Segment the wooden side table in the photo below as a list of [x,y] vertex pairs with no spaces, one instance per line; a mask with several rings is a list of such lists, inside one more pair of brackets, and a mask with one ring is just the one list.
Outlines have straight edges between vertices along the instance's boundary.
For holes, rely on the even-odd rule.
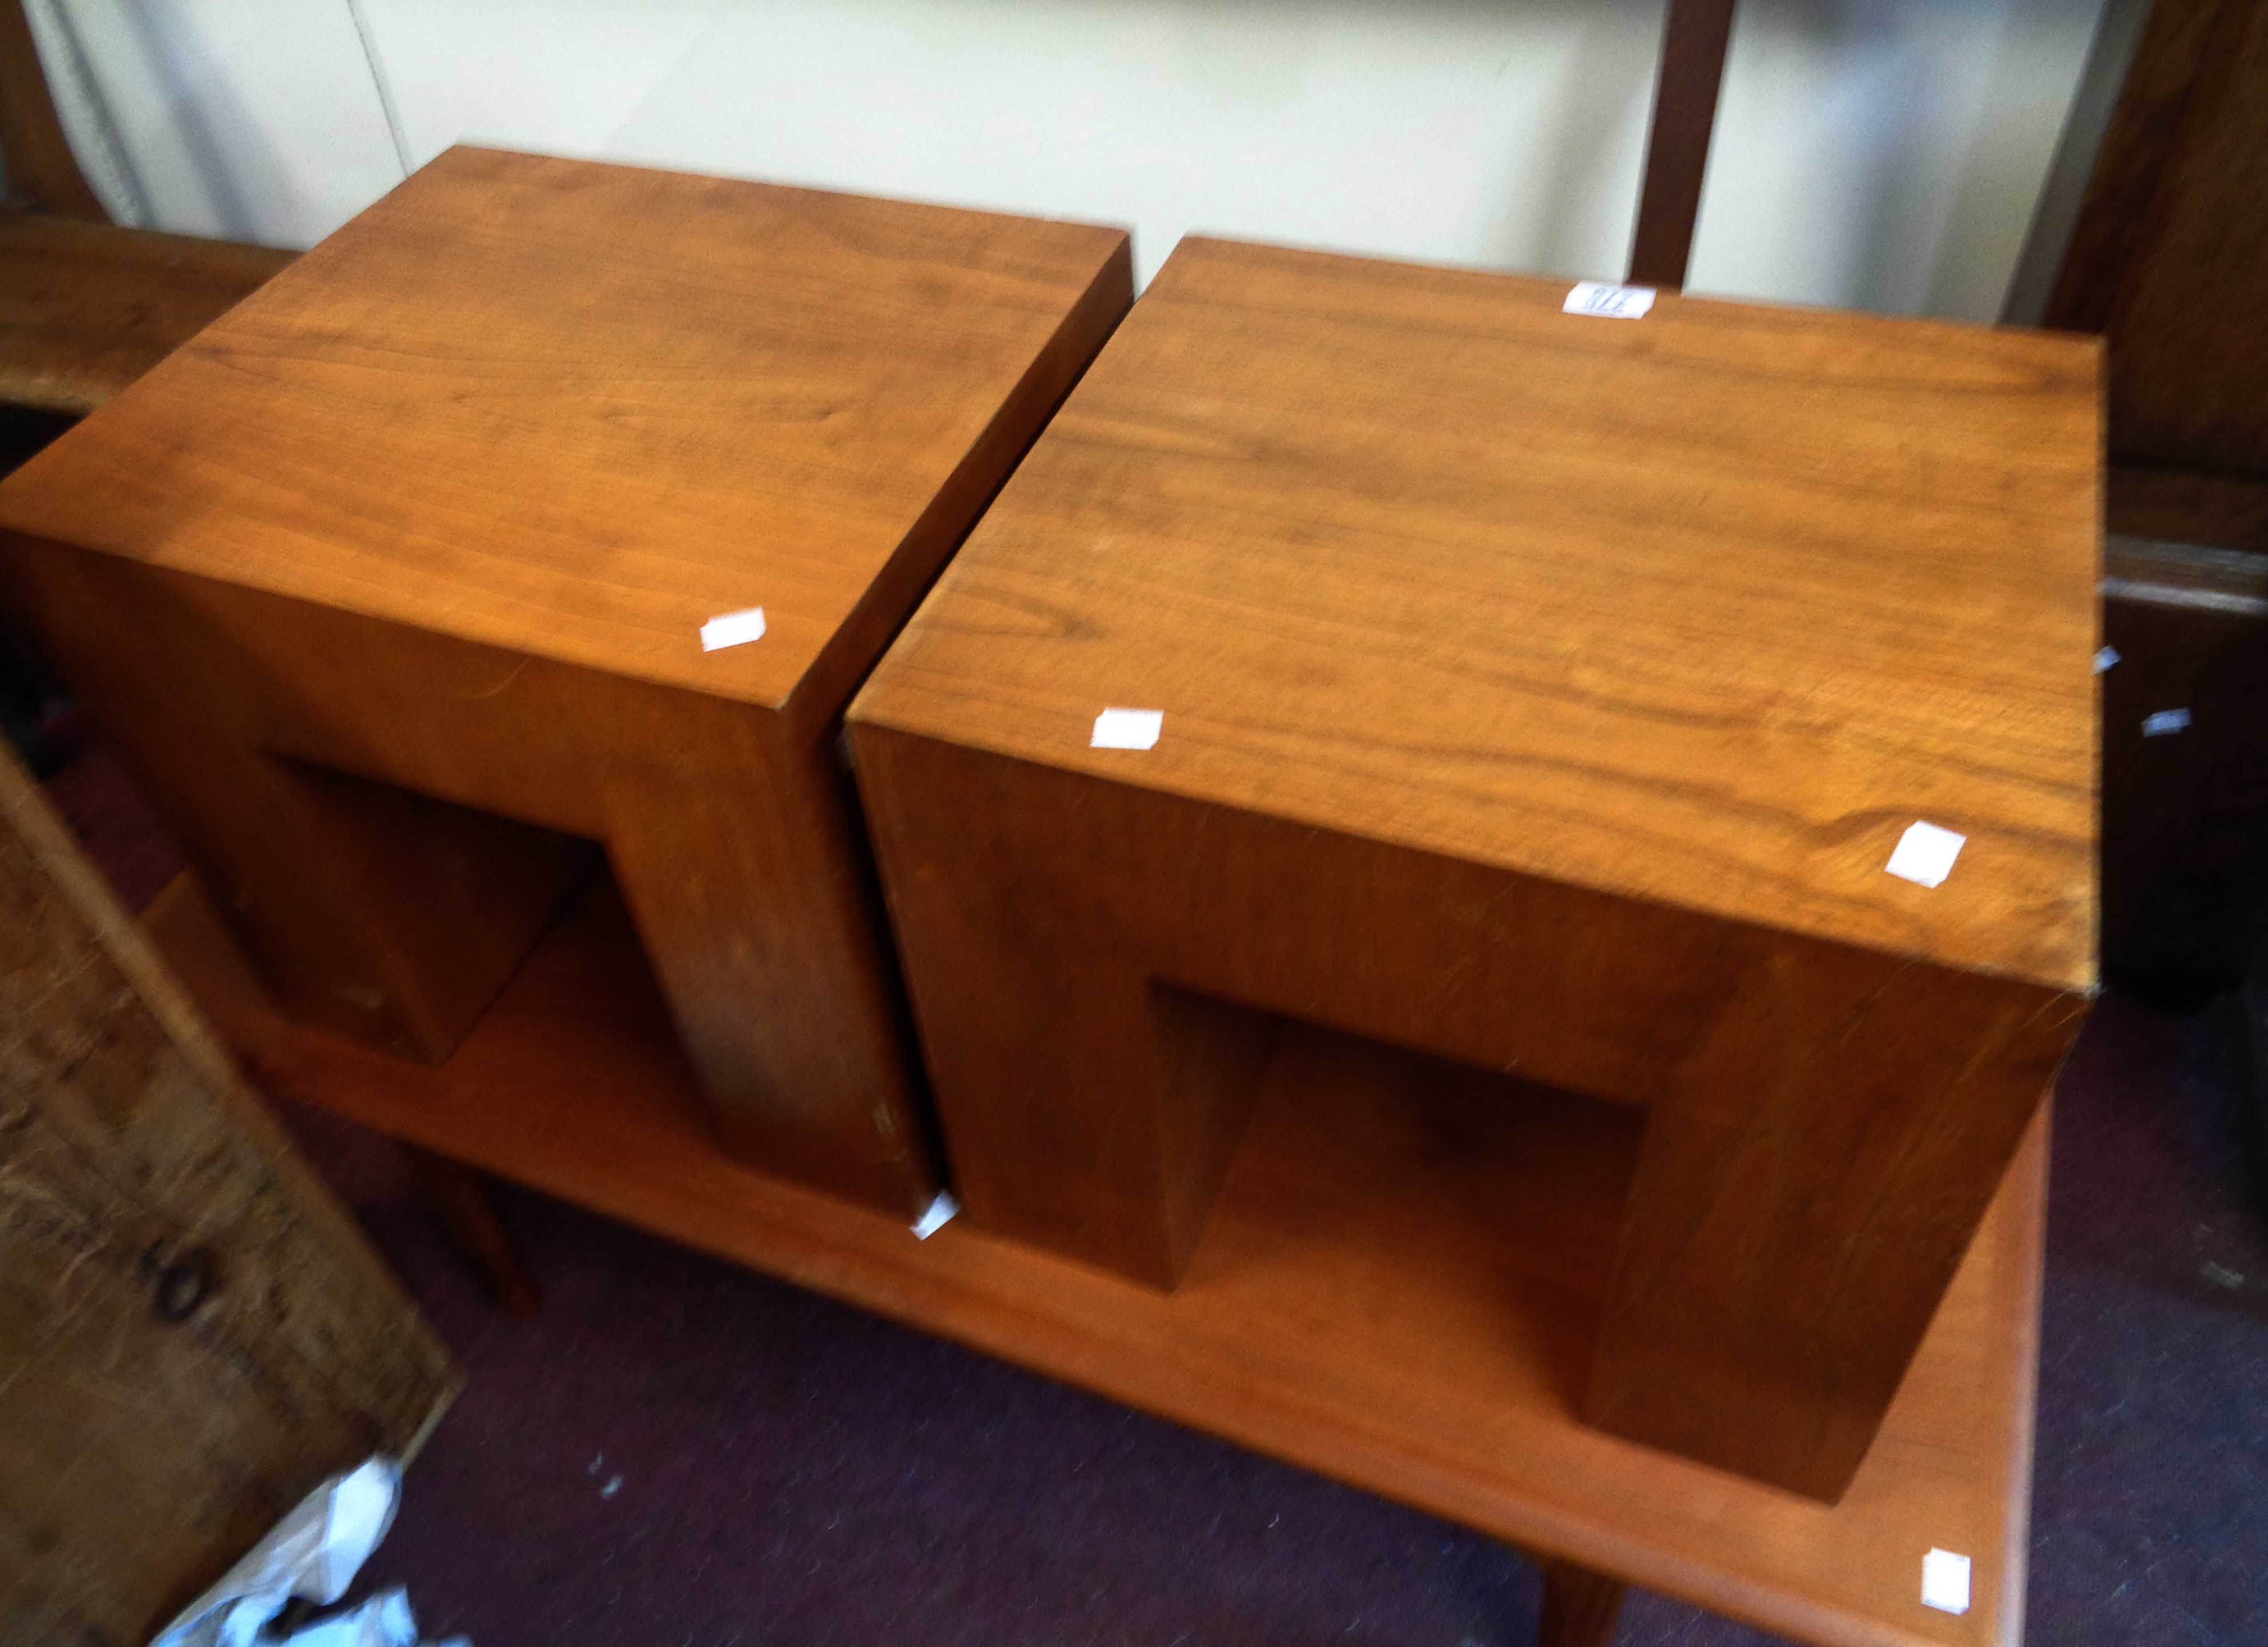
[[426,1061],[446,1058],[482,1015],[604,843],[724,1138],[769,1168],[906,1212],[933,1191],[892,977],[836,761],[836,718],[852,688],[1131,298],[1127,237],[1116,231],[461,148],[441,156],[0,486],[9,588],[172,825],[272,992],[298,1018]]
[[[1935,1316],[1860,1472],[1832,1507],[1603,1435],[1573,1419],[1586,1347],[1595,1330],[1638,1112],[1542,1092],[1506,1102],[1506,1079],[1300,1026],[1286,1031],[1189,1272],[1171,1294],[955,1220],[921,1241],[892,1213],[799,1187],[722,1154],[619,902],[598,882],[557,922],[454,1056],[439,1067],[409,1064],[279,1015],[194,886],[180,882],[149,917],[165,955],[262,1085],[632,1223],[1478,1529],[1545,1558],[1564,1624],[1600,1627],[1616,1585],[1641,1585],[1822,1647],[2014,1647],[2021,1638],[2048,1121],[2039,1115]],[[1970,1564],[1966,1611],[1926,1606],[1919,1585],[1932,1548]]]
[[[983,1227],[1162,1286],[1196,1262],[1269,1045],[1286,1021],[1357,1033],[1642,1113],[1579,1411],[1606,1430],[1831,1502],[1851,1482],[2094,990],[2098,352],[2071,338],[1661,297],[1638,319],[1565,312],[1568,285],[1196,240],[1184,242],[1029,456],[852,707],[853,747],[963,1202]],[[1905,879],[1911,833],[1958,854]]]

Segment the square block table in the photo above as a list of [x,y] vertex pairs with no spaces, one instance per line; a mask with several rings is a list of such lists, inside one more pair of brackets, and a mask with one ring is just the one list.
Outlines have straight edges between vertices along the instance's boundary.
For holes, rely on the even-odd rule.
[[[2093,993],[2099,415],[2095,345],[2065,337],[1662,297],[1639,319],[1564,312],[1568,284],[1194,240],[1182,245],[1054,421],[851,708],[853,748],[953,1164],[970,1218],[987,1228],[1163,1286],[1189,1265],[1278,1025],[1322,1025],[1643,1110],[1580,1411],[1615,1434],[1830,1501],[1849,1483]],[[1917,822],[1965,838],[1937,885],[1886,869]],[[1102,710],[1160,712],[1151,747],[1094,747]]]
[[[723,1138],[767,1167],[903,1211],[934,1190],[894,982],[836,754],[841,706],[1131,298],[1128,241],[1121,232],[565,160],[457,148],[421,171],[0,485],[9,591],[166,816],[271,991],[298,1018],[431,1061],[446,1058],[478,1019],[604,843]],[[722,646],[710,620],[762,610]]]

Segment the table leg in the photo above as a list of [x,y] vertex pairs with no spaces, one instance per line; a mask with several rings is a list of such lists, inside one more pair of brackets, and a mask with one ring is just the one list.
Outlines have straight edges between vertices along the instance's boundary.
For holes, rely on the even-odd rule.
[[708,1114],[727,1146],[753,1164],[915,1218],[934,1192],[937,1180],[906,1055],[907,1028],[876,905],[855,845],[856,830],[829,749],[803,744],[746,714],[685,706],[670,729],[686,747],[700,750],[703,783],[653,786],[630,772],[608,783],[605,833],[615,873],[688,1055],[701,1078]]
[[1608,1647],[1615,1635],[1628,1585],[1601,1572],[1561,1559],[1543,1562],[1544,1588],[1537,1647]]
[[541,1310],[541,1290],[494,1202],[488,1179],[470,1166],[406,1142],[402,1147],[422,1195],[436,1215],[454,1247],[479,1272],[495,1305],[510,1317],[524,1320],[532,1318]]

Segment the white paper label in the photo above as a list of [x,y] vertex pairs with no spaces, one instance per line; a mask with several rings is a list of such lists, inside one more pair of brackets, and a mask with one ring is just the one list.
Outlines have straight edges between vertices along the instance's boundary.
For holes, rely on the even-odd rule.
[[1966,1614],[1970,1605],[1971,1561],[1967,1555],[1933,1548],[1924,1556],[1920,1598],[1926,1607],[1954,1614]]
[[1562,305],[1567,313],[1630,319],[1641,318],[1652,308],[1656,294],[1655,289],[1585,281],[1573,285]]
[[2141,724],[2142,736],[2154,737],[2179,732],[2191,725],[2191,711],[2186,708],[2177,708],[2154,713],[2145,717]]
[[1162,710],[1123,708],[1107,708],[1095,717],[1091,738],[1091,747],[1148,751],[1157,744],[1162,726]]
[[2099,649],[2094,658],[2094,670],[2097,674],[2105,672],[2121,660],[2121,654],[2113,647],[2106,645]]
[[956,1199],[948,1192],[939,1191],[918,1220],[910,1225],[911,1232],[920,1239],[925,1240],[955,1216],[960,1210]]
[[1965,842],[1965,835],[1925,821],[1916,821],[1904,832],[1887,864],[1887,871],[1928,887],[1937,887],[1947,878]]
[[756,607],[712,617],[701,627],[700,634],[703,651],[712,651],[755,641],[766,634],[766,623],[763,607]]

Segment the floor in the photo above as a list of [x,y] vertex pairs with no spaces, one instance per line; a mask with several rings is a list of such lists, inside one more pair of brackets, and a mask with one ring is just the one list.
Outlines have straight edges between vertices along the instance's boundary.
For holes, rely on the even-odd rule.
[[[1447,1524],[1036,1378],[530,1194],[507,1190],[503,1203],[548,1296],[538,1320],[515,1323],[490,1309],[416,1200],[392,1146],[339,1120],[292,1107],[285,1116],[461,1359],[471,1381],[409,1475],[403,1512],[366,1577],[406,1584],[429,1632],[467,1631],[478,1647],[1510,1647],[1533,1639],[1539,1580],[1525,1559]],[[2240,1020],[2232,1000],[2178,1015],[2114,993],[2099,1005],[2058,1097],[2029,1638],[2037,1647],[2257,1647],[2268,1638],[2268,1205],[2249,1154]],[[173,871],[99,749],[74,760],[50,787],[131,903],[145,900]],[[1617,1641],[1632,1647],[1734,1647],[1772,1639],[1657,1596],[1634,1596]]]

